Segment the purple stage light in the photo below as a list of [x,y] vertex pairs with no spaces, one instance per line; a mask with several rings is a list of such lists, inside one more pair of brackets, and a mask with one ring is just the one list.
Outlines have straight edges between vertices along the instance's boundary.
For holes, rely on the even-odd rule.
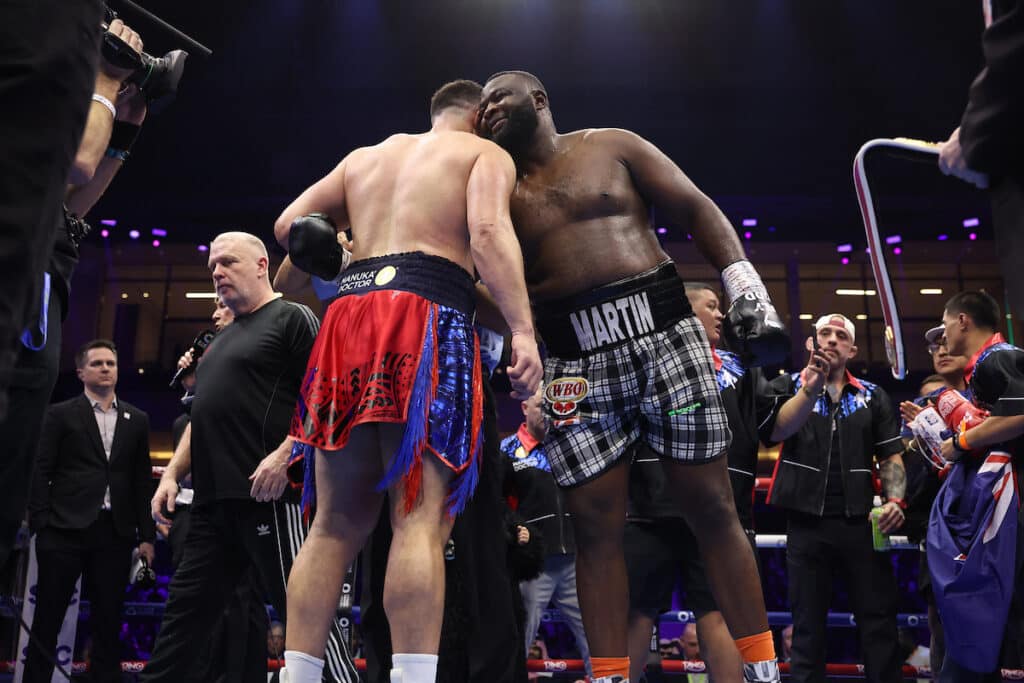
[[152,246],[155,247],[159,247],[160,245],[160,240],[156,239],[155,238],[152,242]]
[[900,235],[893,235],[891,236],[887,236],[885,240],[887,245],[899,244],[903,241]]
[[776,227],[774,226],[769,226],[768,228],[768,232],[773,233],[776,231]]
[[208,246],[204,244],[200,244],[197,248],[199,252],[207,252],[208,250]]
[[977,239],[977,234],[973,232],[968,235],[969,240],[973,241]]
[[948,235],[946,234],[941,234],[937,236],[938,241],[944,241],[948,240]]
[[837,252],[842,253],[847,253],[852,252],[853,249],[852,244],[841,244],[837,246]]
[[103,219],[99,222],[103,225],[112,227],[116,227],[117,223],[118,222],[114,219]]
[[687,237],[688,240],[692,240],[693,239],[692,234],[689,234],[688,232]]
[[100,233],[102,238],[108,238],[110,233],[109,234],[109,230],[105,229],[102,229]]
[[151,234],[156,237],[166,237],[168,232],[164,229],[155,228],[151,230]]
[[659,227],[656,231],[659,235],[663,235],[667,233],[668,232],[667,228],[663,227]]
[[747,218],[742,220],[743,227],[757,227],[757,218]]
[[129,237],[134,240],[134,239],[138,239],[140,236],[140,232],[137,230],[132,229],[129,233]]
[[902,253],[902,249],[900,247],[896,247],[892,250],[895,255],[899,255]]
[[848,265],[849,263],[850,262],[848,257],[843,257],[841,260],[842,265]]
[[750,231],[746,231],[744,234],[744,238],[749,241],[752,237],[752,233]]
[[968,218],[963,221],[963,227],[966,228],[977,227],[980,223],[979,219],[975,217],[971,217],[973,218]]

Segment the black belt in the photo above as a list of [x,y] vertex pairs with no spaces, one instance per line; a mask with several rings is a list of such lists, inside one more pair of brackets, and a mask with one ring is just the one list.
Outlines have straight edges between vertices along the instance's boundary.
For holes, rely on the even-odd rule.
[[407,252],[353,261],[339,280],[337,299],[352,294],[359,295],[381,290],[398,290],[410,292],[441,305],[449,307],[471,316],[475,309],[475,285],[471,276],[464,268],[445,258],[420,252]]
[[673,262],[668,261],[650,270],[574,296],[536,306],[535,313],[538,329],[550,355],[561,358],[579,358],[592,353],[609,349],[654,332],[661,331],[694,313],[686,296],[684,284],[677,272]]

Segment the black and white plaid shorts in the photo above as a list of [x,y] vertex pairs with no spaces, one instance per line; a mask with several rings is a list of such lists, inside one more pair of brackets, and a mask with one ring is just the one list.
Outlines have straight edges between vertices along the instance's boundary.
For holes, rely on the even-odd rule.
[[724,454],[732,438],[715,377],[709,342],[699,321],[692,314],[662,330],[652,332],[619,345],[576,358],[549,357],[545,362],[544,409],[552,424],[544,444],[556,479],[561,486],[575,486],[596,477],[620,460],[630,444],[641,440],[658,454],[685,463],[702,464]]

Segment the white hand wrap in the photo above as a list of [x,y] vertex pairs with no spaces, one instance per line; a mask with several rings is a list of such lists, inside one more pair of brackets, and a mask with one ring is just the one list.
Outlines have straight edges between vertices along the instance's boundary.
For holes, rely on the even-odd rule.
[[744,259],[735,262],[729,265],[722,271],[721,275],[726,297],[730,303],[747,294],[753,294],[754,298],[764,301],[769,301],[769,295],[759,275],[749,261]]
[[336,285],[340,285],[343,274],[347,269],[351,263],[352,259],[352,252],[342,247],[342,262],[341,267],[337,275],[330,282]]

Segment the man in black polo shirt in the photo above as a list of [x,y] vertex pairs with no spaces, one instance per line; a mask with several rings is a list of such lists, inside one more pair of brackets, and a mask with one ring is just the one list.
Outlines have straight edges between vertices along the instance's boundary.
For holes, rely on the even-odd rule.
[[855,378],[845,366],[857,354],[853,321],[837,313],[820,317],[815,325],[817,344],[804,371],[776,378],[771,384],[778,393],[791,396],[778,410],[771,432],[771,442],[784,441],[768,495],[769,503],[789,510],[787,555],[789,594],[794,626],[790,675],[797,683],[825,682],[826,620],[832,589],[832,573],[839,569],[846,577],[851,607],[857,622],[868,681],[900,683],[902,676],[896,624],[896,586],[888,552],[874,552],[869,514],[873,504],[874,460],[878,460],[885,503],[879,525],[888,534],[902,526],[906,482],[898,417],[887,394],[879,386]]
[[[218,295],[234,315],[234,322],[219,332],[196,369],[197,382],[189,426],[162,478],[152,504],[154,515],[165,524],[164,508],[173,512],[179,481],[191,470],[194,492],[190,525],[183,557],[170,585],[169,598],[153,655],[140,679],[144,681],[184,681],[194,672],[194,657],[209,637],[209,631],[249,569],[255,569],[263,589],[279,614],[284,614],[289,552],[283,552],[276,530],[281,509],[272,503],[283,495],[288,483],[286,472],[292,441],[287,435],[305,365],[318,328],[317,318],[306,306],[281,299],[269,286],[267,249],[257,237],[246,233],[230,232],[219,235],[210,246],[209,264]],[[266,678],[265,652],[260,648],[259,657],[249,658],[243,681]],[[297,532],[302,520],[293,520]]]
[[[711,591],[695,537],[685,522],[682,509],[671,494],[670,485],[659,458],[643,446],[639,446],[630,469],[630,502],[624,544],[630,592],[629,633],[630,681],[638,681],[646,661],[654,622],[658,614],[670,608],[672,593],[681,577],[686,591],[686,607],[695,612],[701,652],[715,680],[719,683],[742,680],[742,660]],[[759,442],[758,427],[767,421],[782,398],[771,393],[759,368],[746,368],[737,355],[716,348],[721,338],[724,317],[717,293],[706,283],[687,282],[685,286],[687,297],[708,338],[718,386],[732,438],[727,454],[729,475],[738,518],[756,554],[752,510]]]

